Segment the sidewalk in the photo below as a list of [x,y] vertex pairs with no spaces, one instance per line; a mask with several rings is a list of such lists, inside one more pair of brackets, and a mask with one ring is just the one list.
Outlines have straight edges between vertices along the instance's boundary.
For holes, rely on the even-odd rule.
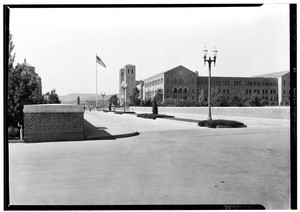
[[[260,127],[264,127],[268,126],[273,127],[283,127],[290,126],[290,119],[286,119],[268,118],[251,117],[231,116],[224,116],[216,115],[212,114],[212,119],[222,119],[239,121],[243,123],[248,126]],[[198,122],[203,120],[207,120],[208,115],[200,114],[194,114],[174,113],[160,113],[163,114],[168,115],[175,116],[174,122],[177,118],[177,121]]]
[[114,140],[114,139],[134,136],[139,135],[139,132],[132,128],[117,123],[120,115],[108,113],[104,113],[103,111],[94,111],[88,112],[90,111],[85,111],[84,116],[84,139],[87,140],[105,140],[110,139]]

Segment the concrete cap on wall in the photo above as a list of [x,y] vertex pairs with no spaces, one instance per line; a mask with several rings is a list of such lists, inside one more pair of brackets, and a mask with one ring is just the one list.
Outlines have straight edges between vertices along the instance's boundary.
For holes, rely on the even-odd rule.
[[35,105],[24,105],[24,107],[23,112],[26,113],[84,113],[84,107],[81,105],[63,104],[37,104]]

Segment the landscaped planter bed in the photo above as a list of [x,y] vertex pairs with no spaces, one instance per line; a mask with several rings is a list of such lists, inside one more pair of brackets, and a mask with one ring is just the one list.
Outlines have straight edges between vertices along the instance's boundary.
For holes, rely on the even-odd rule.
[[227,120],[217,119],[215,120],[208,120],[200,121],[198,124],[198,126],[202,127],[217,128],[237,128],[248,127],[241,122],[231,120]]
[[174,116],[170,116],[162,114],[154,115],[156,114],[149,114],[143,113],[145,114],[138,114],[137,117],[152,119],[161,118],[174,118]]
[[120,115],[125,114],[137,114],[135,112],[131,111],[124,111],[126,112],[122,111],[116,111],[113,113],[118,114],[122,114]]

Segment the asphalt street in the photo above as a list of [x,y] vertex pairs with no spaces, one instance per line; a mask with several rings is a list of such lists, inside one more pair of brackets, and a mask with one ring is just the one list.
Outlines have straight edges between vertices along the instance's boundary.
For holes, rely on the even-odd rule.
[[85,119],[106,130],[109,134],[117,133],[118,129],[123,129],[122,133],[136,131],[140,132],[138,136],[108,140],[102,140],[38,143],[9,143],[9,174],[10,200],[12,205],[107,205],[200,204],[261,204],[267,209],[290,209],[290,131],[289,120],[230,117],[234,120],[242,118],[248,127],[235,129],[222,128],[216,129],[200,128],[195,123],[162,119],[155,120],[139,118],[134,115],[126,114],[121,115],[93,111],[85,113]]

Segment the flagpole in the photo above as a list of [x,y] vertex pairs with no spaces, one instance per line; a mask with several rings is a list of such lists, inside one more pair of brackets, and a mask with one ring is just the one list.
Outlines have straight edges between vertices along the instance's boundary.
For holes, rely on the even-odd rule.
[[97,100],[98,90],[98,86],[97,73],[97,52],[96,54],[96,110],[97,108]]

